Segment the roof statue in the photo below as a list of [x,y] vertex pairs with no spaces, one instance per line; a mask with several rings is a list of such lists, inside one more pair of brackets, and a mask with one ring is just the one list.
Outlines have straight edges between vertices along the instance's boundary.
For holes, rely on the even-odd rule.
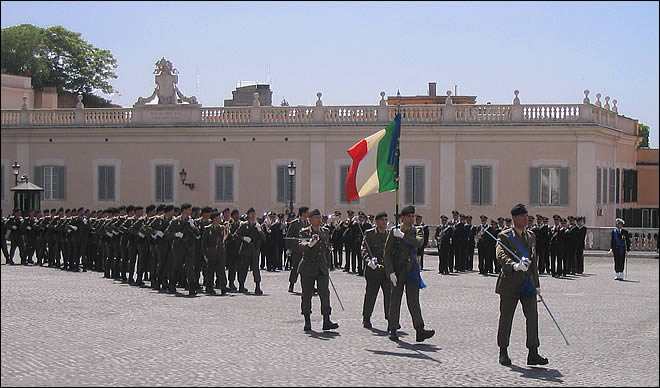
[[198,104],[196,96],[187,97],[177,88],[178,78],[178,70],[174,68],[171,62],[163,57],[155,63],[156,69],[154,70],[156,87],[152,95],[146,98],[139,97],[135,105],[144,105],[150,102],[157,96],[159,105],[173,105],[180,104],[184,102],[191,104]]

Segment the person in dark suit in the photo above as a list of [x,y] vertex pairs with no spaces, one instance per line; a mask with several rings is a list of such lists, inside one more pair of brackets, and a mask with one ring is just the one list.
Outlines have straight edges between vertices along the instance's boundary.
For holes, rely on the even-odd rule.
[[576,256],[577,265],[576,272],[581,275],[584,271],[584,256],[585,240],[588,228],[584,224],[585,220],[585,216],[577,217],[578,239],[578,243],[577,247]]
[[448,222],[448,217],[442,214],[441,219],[441,224],[436,228],[435,235],[439,257],[439,264],[438,273],[445,275],[450,273],[451,247],[451,242],[453,235],[453,227]]
[[613,229],[611,235],[611,248],[609,252],[614,258],[616,276],[614,280],[624,280],[623,276],[626,252],[630,250],[631,241],[629,232],[623,228],[625,221],[620,218],[616,218],[616,228]]
[[419,262],[420,266],[420,270],[423,270],[424,266],[424,249],[428,246],[429,234],[429,229],[427,225],[423,223],[423,217],[417,213],[416,218],[415,227],[422,227],[424,235],[424,243],[422,247],[418,251]]

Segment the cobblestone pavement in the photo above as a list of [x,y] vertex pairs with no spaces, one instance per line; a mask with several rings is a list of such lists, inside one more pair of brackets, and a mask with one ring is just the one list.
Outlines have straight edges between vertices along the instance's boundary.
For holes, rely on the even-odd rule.
[[419,345],[414,340],[414,330],[404,302],[402,309],[402,339],[398,344],[388,340],[380,295],[372,319],[373,331],[360,326],[365,278],[339,271],[330,272],[346,309],[342,311],[331,289],[332,318],[341,325],[337,331],[322,332],[318,298],[313,298],[313,334],[304,334],[299,295],[287,293],[287,273],[262,272],[264,296],[233,294],[226,296],[200,296],[169,295],[103,278],[101,272],[73,273],[43,267],[1,266],[1,386],[33,385],[82,386],[98,385],[145,386],[197,385],[332,386],[475,386],[563,385],[572,386],[659,386],[659,262],[655,259],[630,259],[626,282],[615,282],[611,257],[586,258],[586,274],[558,280],[542,274],[541,285],[545,299],[572,345],[567,346],[543,306],[539,303],[540,353],[551,360],[546,368],[526,366],[524,315],[518,306],[509,352],[514,366],[499,366],[496,338],[500,299],[494,292],[496,276],[483,276],[475,272],[444,276],[437,273],[437,256],[426,256],[422,275],[429,288],[421,291],[422,312],[428,328],[436,329],[436,336]]

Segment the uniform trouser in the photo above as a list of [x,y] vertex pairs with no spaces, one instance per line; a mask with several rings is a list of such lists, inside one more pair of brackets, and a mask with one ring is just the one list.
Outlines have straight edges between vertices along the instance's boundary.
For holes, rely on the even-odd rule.
[[272,244],[268,244],[267,246],[266,244],[264,251],[263,251],[266,255],[266,266],[267,270],[272,271],[274,270],[276,266],[275,261],[276,247]]
[[238,275],[238,279],[240,287],[244,287],[247,276],[248,270],[248,266],[251,267],[254,281],[257,285],[261,282],[261,278],[259,266],[259,257],[257,253],[252,255],[240,255],[239,258]]
[[239,256],[237,251],[233,250],[227,253],[227,259],[228,279],[228,283],[230,286],[234,284],[238,270],[238,264]]
[[2,254],[4,255],[7,262],[8,264],[9,262],[9,256],[6,239],[2,236],[1,246]]
[[56,240],[52,234],[50,231],[46,238],[47,239],[48,251],[48,262],[49,266],[53,266],[55,264],[55,260],[56,252],[58,249]]
[[439,268],[438,268],[440,273],[448,273],[449,269],[450,257],[450,250],[447,248],[438,248],[439,258]]
[[168,283],[172,283],[176,286],[176,279],[171,278],[169,272],[169,268],[171,252],[169,244],[169,241],[161,239],[161,240],[157,242],[158,257],[157,272],[157,276],[159,283],[164,290],[167,286],[168,288]]
[[[216,257],[215,262],[215,268],[213,272],[208,268],[211,266],[211,260],[209,257],[209,263],[207,264],[207,271],[211,280],[213,279],[213,273],[215,273],[216,278],[215,282],[219,289],[223,290],[227,290],[227,276],[225,271],[226,263],[226,256],[223,254],[215,254]],[[206,280],[206,273],[205,275],[205,282]],[[211,288],[213,285],[211,281],[211,283]]]
[[[538,268],[540,273],[546,272],[550,270],[550,268],[548,258],[548,252],[546,248],[544,247],[540,247],[537,249],[538,261],[539,265]],[[543,245],[542,243],[538,245]]]
[[121,273],[121,265],[122,261],[121,251],[121,247],[120,243],[116,237],[111,245],[112,252],[113,262],[111,269],[113,273],[112,272],[112,277],[116,279],[121,278],[120,271]]
[[565,268],[566,272],[570,273],[574,273],[575,271],[574,265],[575,263],[575,249],[572,245],[568,245],[566,250],[565,261]]
[[392,288],[388,320],[388,330],[395,330],[399,328],[400,311],[403,293],[405,287],[407,306],[413,322],[413,326],[416,330],[420,330],[424,328],[424,323],[419,302],[419,282],[408,278],[409,273],[397,273],[397,285]]
[[283,269],[283,255],[286,250],[285,246],[283,245],[277,245],[276,250],[276,267],[279,271]]
[[454,245],[450,245],[452,246],[449,249],[449,254],[448,267],[450,272],[453,272],[454,269],[454,265],[455,253],[456,250]]
[[150,258],[149,263],[151,286],[151,288],[156,289],[160,289],[161,280],[158,273],[159,261],[159,252],[158,245],[154,241],[150,241],[148,247],[149,245],[149,252]]
[[[345,270],[346,272],[350,272],[351,268],[351,264],[352,248],[348,245],[350,244],[346,244],[345,247],[345,262],[346,262],[345,266]],[[355,267],[352,268],[355,270]]]
[[424,247],[420,248],[418,256],[419,256],[419,262],[420,270],[424,269],[423,268],[424,252]]
[[24,251],[21,252],[21,260],[22,264],[27,264],[29,260],[31,262],[34,255],[36,250],[37,245],[36,236],[32,235],[25,238],[25,242]]
[[373,312],[378,294],[381,289],[383,293],[384,316],[386,320],[388,319],[390,303],[391,291],[392,286],[391,281],[387,278],[384,268],[379,268],[374,270],[370,269],[365,269],[366,287],[362,313],[364,321],[369,321]]
[[486,246],[479,245],[478,248],[478,263],[479,273],[482,274],[487,273],[489,267],[492,271],[492,263],[490,267],[487,266],[487,255],[488,247]]
[[624,271],[625,261],[625,252],[622,254],[615,252],[614,255],[615,272],[622,272]]
[[103,259],[104,275],[105,277],[110,278],[111,276],[111,268],[113,264],[113,256],[112,241],[106,240],[102,242],[103,246],[102,261]]
[[333,244],[333,257],[334,267],[339,268],[341,267],[342,261],[342,256],[343,244]]
[[192,250],[184,246],[179,246],[172,249],[172,256],[170,270],[170,280],[169,287],[170,291],[176,291],[176,279],[180,279],[184,276],[183,271],[185,262],[185,277],[187,277],[189,287],[193,285],[195,280],[194,265],[194,256]]
[[298,268],[302,257],[300,254],[296,253],[292,253],[290,259],[291,271],[290,269],[289,283],[294,284],[297,282],[298,276]]
[[356,268],[358,273],[363,273],[363,261],[361,257],[360,247],[353,247],[351,256],[351,260],[354,271]]
[[467,268],[470,272],[471,271],[473,270],[473,266],[474,248],[475,248],[474,243],[470,243],[468,244],[467,253]]
[[457,250],[455,267],[457,271],[465,271],[467,268],[467,244],[463,243],[462,243],[457,246]]
[[127,272],[129,272],[129,256],[128,249],[129,241],[127,236],[121,236],[120,239],[119,246],[120,250],[119,255],[120,258],[119,263],[119,271],[124,278]]
[[551,271],[553,275],[559,275],[563,273],[563,265],[561,257],[561,250],[559,246],[555,245],[550,246],[551,267]]
[[523,312],[526,318],[526,347],[529,349],[535,349],[539,347],[538,328],[538,316],[536,296],[508,296],[500,295],[500,314],[497,338],[497,343],[500,348],[509,346],[509,342],[514,314],[519,300],[522,306]]
[[497,261],[496,250],[496,246],[491,246],[490,249],[490,257],[491,257],[490,261],[492,261],[494,265],[495,271],[495,273],[500,273],[501,269],[501,266],[498,260]]
[[329,276],[325,274],[319,269],[318,269],[316,274],[309,274],[301,275],[302,296],[301,297],[301,315],[310,315],[312,312],[312,298],[315,292],[314,288],[316,283],[316,289],[318,293],[321,305],[321,314],[325,316],[331,314],[329,283]]
[[133,279],[133,274],[136,270],[137,259],[138,251],[138,244],[136,240],[129,240],[127,248],[127,264],[125,268],[127,270],[129,279]]
[[143,274],[151,272],[151,256],[150,245],[148,241],[140,241],[137,247],[138,251],[137,270],[137,274],[136,281],[140,282],[143,281]]
[[577,249],[576,254],[576,272],[580,274],[584,273],[584,249],[585,248],[581,247]]
[[69,268],[72,269],[77,269],[79,266],[80,261],[81,245],[80,241],[74,240],[73,239],[70,243],[71,250],[71,254],[69,262]]
[[11,247],[9,251],[8,262],[13,262],[13,260],[15,253],[16,249],[19,247],[20,243],[20,237],[17,232],[12,232],[12,235],[10,239],[11,245]]

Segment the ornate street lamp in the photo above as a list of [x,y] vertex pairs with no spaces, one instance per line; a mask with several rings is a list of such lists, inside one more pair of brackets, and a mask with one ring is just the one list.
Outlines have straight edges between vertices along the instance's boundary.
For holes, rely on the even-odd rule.
[[296,167],[292,160],[287,168],[289,177],[290,193],[290,202],[289,206],[290,214],[294,215],[293,214],[293,185],[294,179],[296,172]]
[[13,173],[15,176],[15,186],[17,186],[19,181],[18,178],[18,176],[20,172],[20,165],[16,160],[12,166]]
[[182,184],[187,187],[191,190],[194,190],[195,184],[193,183],[186,183],[187,173],[185,170],[186,169],[182,169],[180,173],[179,173],[181,181]]

